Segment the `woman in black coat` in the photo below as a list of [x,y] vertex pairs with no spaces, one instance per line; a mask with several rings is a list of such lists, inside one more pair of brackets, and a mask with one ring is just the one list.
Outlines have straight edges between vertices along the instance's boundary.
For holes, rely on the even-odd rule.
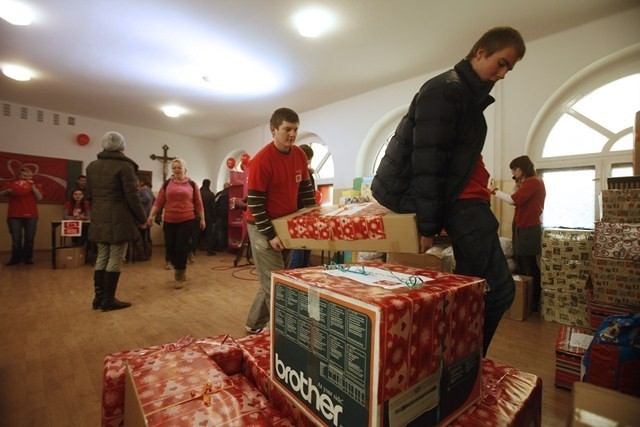
[[107,132],[102,139],[102,146],[104,150],[97,155],[97,159],[90,163],[87,168],[88,190],[92,203],[92,213],[89,239],[97,243],[98,253],[95,265],[94,280],[95,297],[93,301],[93,309],[101,308],[103,312],[129,307],[131,303],[118,301],[115,297],[125,250],[130,240],[134,237],[135,227],[146,229],[146,215],[140,199],[137,187],[137,175],[138,165],[132,160],[124,155],[125,138],[119,132]]

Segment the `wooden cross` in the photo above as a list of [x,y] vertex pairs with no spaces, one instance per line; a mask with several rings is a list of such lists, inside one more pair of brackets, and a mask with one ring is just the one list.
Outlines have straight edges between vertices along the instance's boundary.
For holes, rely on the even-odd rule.
[[162,156],[158,156],[154,154],[150,155],[151,160],[158,160],[162,162],[163,164],[163,183],[166,181],[167,177],[167,164],[171,161],[177,158],[175,157],[168,157],[167,155],[169,148],[166,144],[162,146],[163,151],[163,155]]

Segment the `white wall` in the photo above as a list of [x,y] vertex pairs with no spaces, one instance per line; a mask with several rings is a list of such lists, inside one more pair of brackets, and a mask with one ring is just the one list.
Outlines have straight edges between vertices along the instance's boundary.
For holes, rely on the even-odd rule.
[[[640,41],[640,6],[630,11],[527,43],[527,55],[495,90],[496,104],[488,109],[486,114],[490,129],[485,150],[486,165],[498,180],[509,176],[508,164],[511,159],[527,152],[525,141],[538,112],[546,100],[566,81],[583,68],[606,56]],[[219,189],[228,176],[225,160],[228,156],[241,150],[252,155],[272,139],[267,125],[271,112],[266,110],[264,124],[216,142],[76,116],[76,126],[66,126],[67,114],[61,113],[61,126],[51,125],[51,112],[45,110],[45,123],[35,122],[35,108],[29,107],[29,120],[19,119],[19,111],[15,110],[12,118],[0,116],[0,150],[27,154],[83,160],[85,167],[100,150],[98,140],[105,131],[118,130],[127,138],[126,154],[139,163],[141,169],[154,171],[154,190],[159,189],[162,173],[161,164],[148,158],[150,154],[162,154],[162,145],[167,144],[170,148],[169,155],[183,157],[189,165],[188,175],[199,183],[205,178],[211,178],[214,188]],[[350,187],[356,174],[356,162],[364,140],[376,123],[393,110],[408,104],[423,82],[443,70],[432,70],[422,75],[306,112],[300,112],[301,120],[300,134],[314,133],[324,141],[333,155],[336,175],[334,186],[338,188]],[[47,227],[39,227],[37,248],[48,248]],[[80,133],[90,134],[92,142],[83,148],[75,143],[75,136]],[[8,235],[3,230],[0,234],[0,250],[9,250]],[[0,203],[0,215],[6,216],[6,203]],[[460,58],[466,54],[469,46],[460,46]]]

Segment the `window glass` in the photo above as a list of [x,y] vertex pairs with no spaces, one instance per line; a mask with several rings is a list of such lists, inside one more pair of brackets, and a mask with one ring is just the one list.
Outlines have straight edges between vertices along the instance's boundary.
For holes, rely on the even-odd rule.
[[314,153],[310,166],[314,171],[314,178],[319,179],[328,179],[330,180],[334,178],[334,164],[333,159],[326,145],[318,142],[310,142],[309,145],[312,149]]
[[618,133],[632,125],[635,112],[640,110],[640,74],[634,74],[611,82],[593,91],[573,105],[573,109],[614,133]]
[[612,167],[611,173],[611,177],[622,177],[633,176],[633,171],[632,164],[613,164]]
[[595,169],[584,169],[545,170],[541,174],[547,193],[543,215],[543,227],[593,228],[595,219]]
[[596,153],[601,152],[608,138],[568,114],[564,114],[556,123],[553,127],[548,137],[542,153],[543,157],[551,157],[578,154]]
[[619,140],[611,147],[610,151],[617,151],[632,150],[633,148],[633,142],[632,133],[629,133],[625,135]]

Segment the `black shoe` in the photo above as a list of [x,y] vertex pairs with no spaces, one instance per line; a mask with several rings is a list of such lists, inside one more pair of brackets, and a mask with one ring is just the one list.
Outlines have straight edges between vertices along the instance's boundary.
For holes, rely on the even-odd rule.
[[16,265],[20,263],[20,260],[11,259],[10,261],[5,264],[8,266]]
[[22,261],[25,263],[23,264],[33,265],[33,263],[34,265],[33,260],[30,259]]
[[120,301],[115,298],[112,299],[112,300],[102,304],[101,307],[101,311],[105,312],[107,311],[111,311],[123,309],[127,308],[131,306],[131,303],[127,302]]

